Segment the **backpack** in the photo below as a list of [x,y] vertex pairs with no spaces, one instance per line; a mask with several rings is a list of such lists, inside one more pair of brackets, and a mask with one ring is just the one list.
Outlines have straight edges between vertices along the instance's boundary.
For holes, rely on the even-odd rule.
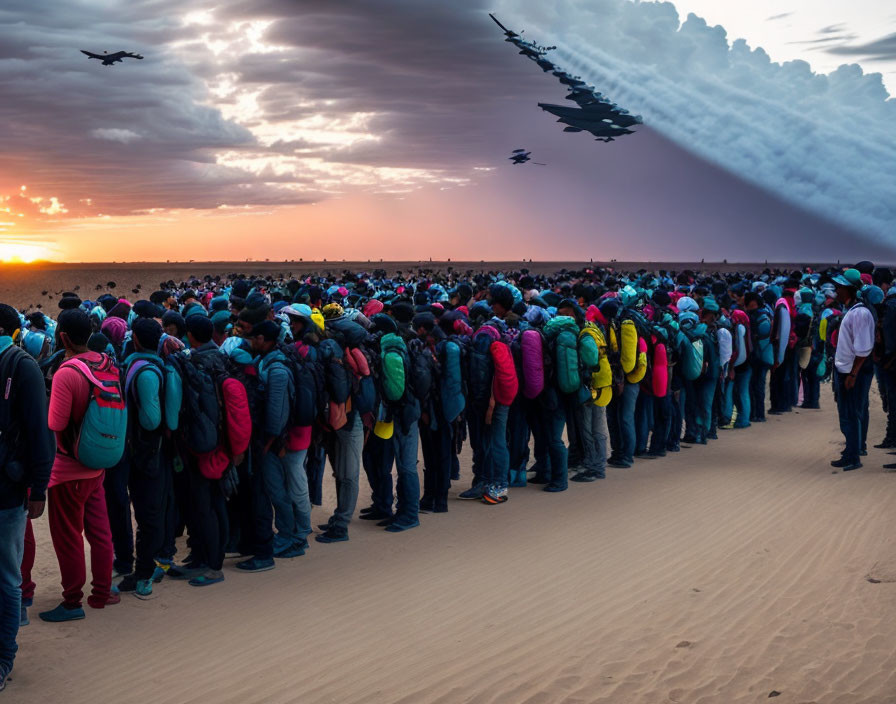
[[87,381],[90,387],[87,409],[70,446],[71,454],[84,466],[98,470],[113,467],[120,461],[124,453],[128,422],[126,403],[122,388],[119,370],[108,356],[103,355],[102,360],[96,365],[77,358],[65,362],[61,367],[68,367],[80,373]]
[[226,375],[224,354],[187,355],[181,352],[171,357],[177,365],[183,381],[183,391],[181,421],[180,425],[183,438],[188,448],[196,454],[204,454],[212,451],[220,445],[223,434],[222,384]]
[[351,395],[352,386],[350,377],[344,361],[345,351],[337,341],[332,339],[324,339],[319,343],[318,350],[324,375],[325,385],[330,403],[343,404],[347,402]]
[[376,410],[377,400],[377,392],[374,374],[376,363],[371,353],[365,347],[348,347],[345,352],[346,366],[350,373],[352,384],[352,407],[363,415],[371,414]]
[[497,329],[492,328],[499,337],[494,341],[489,350],[492,360],[493,377],[491,394],[496,403],[501,405],[510,406],[518,394],[519,388],[519,380],[510,344],[500,338],[500,334]]
[[180,410],[179,399],[182,393],[182,382],[178,371],[172,364],[167,364],[159,358],[155,359],[141,357],[135,360],[125,371],[125,376],[123,380],[123,387],[126,399],[131,399],[135,384],[139,374],[149,371],[158,377],[160,402],[162,413],[162,423],[159,429],[166,428],[172,432],[178,430]]
[[518,345],[521,363],[520,367],[522,380],[522,392],[524,397],[530,400],[535,399],[545,390],[545,363],[544,356],[545,341],[541,332],[533,327],[522,332],[518,339]]
[[658,398],[663,398],[668,394],[669,368],[666,342],[660,339],[654,341],[652,358],[651,391],[654,396]]
[[773,330],[774,348],[774,361],[779,364],[783,363],[785,355],[790,345],[791,327],[791,321],[790,310],[784,298],[780,298],[776,304],[774,314],[774,326]]
[[682,334],[683,338],[680,348],[681,373],[685,380],[690,381],[695,381],[702,376],[704,368],[704,340],[702,334],[689,335],[688,333],[683,331]]
[[582,386],[582,381],[579,364],[578,345],[579,328],[574,319],[568,316],[555,316],[545,326],[545,331],[552,344],[555,374],[558,389],[565,394],[577,394]]
[[438,375],[436,359],[430,349],[426,348],[419,340],[413,340],[408,347],[410,362],[410,371],[411,387],[422,409],[428,409],[430,404],[433,400],[436,391]]
[[312,425],[321,411],[324,404],[326,395],[323,371],[318,363],[309,356],[304,358],[298,348],[293,344],[279,346],[285,358],[284,363],[290,368],[294,381],[294,393],[289,427],[304,427]]
[[13,382],[20,363],[29,355],[26,351],[12,345],[0,354],[0,470],[8,479],[17,484],[21,483],[24,478],[24,465],[18,460],[17,456],[23,447],[19,439],[21,429],[11,410],[10,396]]
[[491,346],[497,339],[499,335],[498,331],[490,326],[482,326],[473,335],[469,350],[468,379],[469,377],[470,396],[474,404],[481,408],[488,406],[491,398],[494,368],[490,351]]
[[638,362],[638,356],[640,352],[638,344],[639,337],[634,321],[630,319],[626,319],[621,322],[620,327],[620,336],[619,348],[622,371],[627,375],[633,371]]
[[380,339],[381,355],[380,353],[382,387],[384,399],[389,403],[395,404],[403,399],[408,389],[409,363],[406,344],[400,336],[394,333],[388,333]]
[[587,356],[593,353],[583,349],[583,337],[592,339],[597,350],[598,358],[597,368],[592,369],[588,383],[592,391],[592,397],[596,405],[600,407],[606,406],[612,398],[613,375],[606,338],[602,329],[593,323],[586,323],[579,334],[579,344],[580,356],[583,360],[583,365],[587,365],[588,361]]
[[450,423],[459,417],[465,408],[465,381],[463,372],[465,365],[466,345],[453,335],[441,345],[440,363],[442,372],[439,381],[439,389],[444,419]]

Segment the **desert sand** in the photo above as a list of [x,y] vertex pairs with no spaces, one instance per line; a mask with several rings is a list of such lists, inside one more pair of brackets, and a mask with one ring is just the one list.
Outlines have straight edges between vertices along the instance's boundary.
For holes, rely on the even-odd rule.
[[[349,543],[322,545],[313,541],[307,554],[262,574],[240,574],[228,562],[224,584],[200,590],[170,580],[157,586],[157,598],[145,603],[125,594],[120,605],[88,613],[86,620],[62,626],[41,623],[36,613],[58,603],[58,574],[45,519],[38,521],[37,594],[30,625],[21,631],[19,659],[4,699],[21,704],[55,701],[105,703],[136,699],[161,704],[288,702],[514,703],[731,704],[766,701],[774,691],[780,704],[888,703],[896,701],[896,475],[882,474],[881,465],[893,458],[872,449],[863,469],[845,475],[828,466],[841,443],[830,393],[824,393],[822,410],[778,416],[751,430],[721,431],[719,441],[624,470],[608,469],[608,479],[550,496],[533,487],[512,490],[510,501],[501,507],[452,500],[448,514],[423,516],[419,529],[390,535],[364,521],[353,521]],[[332,481],[328,476],[323,508],[314,508],[314,524],[323,521],[335,503]],[[884,434],[878,400],[874,395],[870,445]],[[464,455],[463,478],[452,494],[469,485],[469,455]],[[362,475],[362,508],[367,489]]]

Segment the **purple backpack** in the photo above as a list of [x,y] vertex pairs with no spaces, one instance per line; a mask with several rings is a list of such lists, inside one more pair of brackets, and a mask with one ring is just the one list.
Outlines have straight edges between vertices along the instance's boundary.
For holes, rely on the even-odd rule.
[[528,329],[523,331],[520,337],[520,345],[522,365],[522,390],[524,397],[531,400],[536,398],[544,391],[545,385],[543,337],[539,331],[534,329]]

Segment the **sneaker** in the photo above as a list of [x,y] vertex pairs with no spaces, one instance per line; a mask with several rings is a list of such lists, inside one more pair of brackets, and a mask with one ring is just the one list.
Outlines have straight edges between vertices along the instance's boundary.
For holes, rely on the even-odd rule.
[[461,500],[477,500],[483,498],[484,488],[482,484],[476,484],[469,489],[459,494],[457,498]]
[[28,626],[30,624],[30,620],[28,614],[26,605],[22,605],[20,613],[20,627]]
[[236,563],[235,567],[240,570],[246,572],[259,572],[271,570],[275,568],[275,562],[273,558],[261,559],[253,557],[253,558]]
[[176,565],[171,565],[167,571],[167,576],[172,579],[179,580],[189,580],[203,573],[206,569],[205,567],[186,564],[180,566]]
[[565,491],[568,489],[568,485],[551,482],[543,487],[543,491],[550,493],[557,493]]
[[399,533],[420,526],[419,520],[416,520],[410,523],[401,521],[395,521],[385,529],[386,532],[395,533]]
[[879,449],[891,449],[896,447],[896,442],[895,444],[893,440],[885,439],[884,441],[878,444],[874,445],[874,448]]
[[85,613],[82,607],[67,608],[64,604],[60,604],[52,610],[39,613],[40,619],[46,622],[55,623],[60,623],[70,621],[85,619]]
[[586,471],[580,472],[573,476],[570,480],[576,482],[584,483],[585,482],[592,482],[597,480],[598,478],[597,472],[592,470],[588,470]]
[[119,582],[118,587],[119,592],[132,592],[136,591],[136,586],[138,581],[133,573],[122,578],[121,582]]
[[853,463],[852,461],[842,457],[840,459],[836,460],[830,462],[830,466],[837,468],[841,468]]
[[489,485],[489,486],[482,496],[482,501],[491,505],[495,505],[506,502],[508,499],[508,492],[506,487],[502,487],[498,485]]
[[316,536],[315,541],[322,543],[329,543],[344,542],[349,540],[349,538],[346,529],[331,528],[323,533]]
[[620,460],[607,460],[607,465],[612,467],[619,468],[629,468],[633,465],[631,463]]
[[896,463],[890,463],[892,464],[887,464],[883,465],[883,471],[887,473],[892,473],[896,472]]
[[841,468],[845,472],[852,471],[860,468],[863,466],[861,462],[857,461],[846,465]]
[[139,580],[134,591],[134,595],[138,598],[145,600],[152,598],[153,594],[153,580],[151,579]]
[[287,548],[276,553],[275,552],[275,557],[279,559],[290,559],[305,555],[305,549],[299,544],[293,544]]
[[172,560],[158,559],[155,562],[156,566],[152,576],[152,581],[155,583],[160,583],[164,577],[168,572],[169,569],[173,564]]
[[200,574],[189,580],[188,585],[196,587],[201,587],[213,585],[224,581],[224,574],[219,570],[207,569]]
[[360,515],[359,518],[363,520],[377,521],[386,519],[391,518],[391,515],[377,510],[373,510]]

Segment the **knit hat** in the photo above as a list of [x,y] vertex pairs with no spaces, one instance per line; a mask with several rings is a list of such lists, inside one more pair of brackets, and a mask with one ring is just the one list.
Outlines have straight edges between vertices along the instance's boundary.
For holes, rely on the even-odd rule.
[[213,324],[209,318],[203,315],[190,315],[185,321],[186,330],[201,344],[209,342],[212,338],[214,330]]
[[157,350],[163,333],[161,325],[154,319],[147,317],[142,317],[134,321],[132,328],[133,336],[139,343],[143,349],[153,352]]

